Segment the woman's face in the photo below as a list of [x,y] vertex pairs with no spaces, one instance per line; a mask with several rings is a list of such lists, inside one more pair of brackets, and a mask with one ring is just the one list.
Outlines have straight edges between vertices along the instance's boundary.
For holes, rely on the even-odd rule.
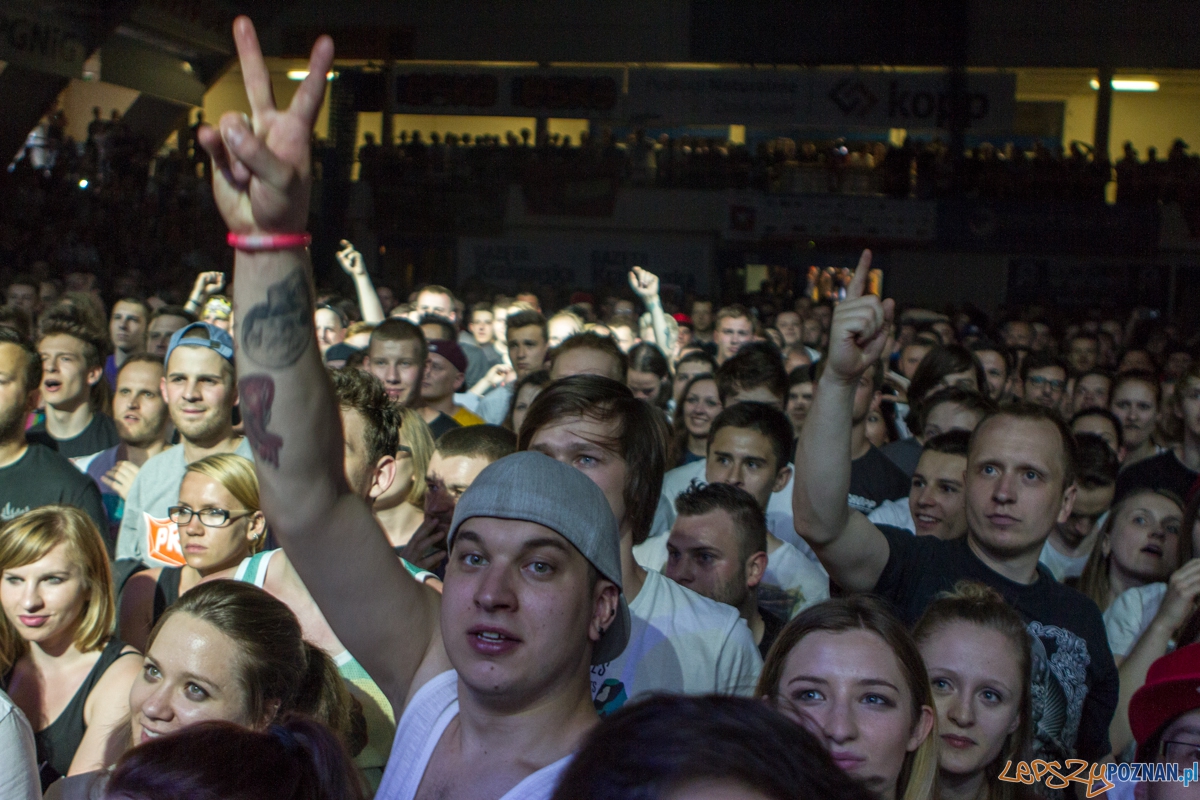
[[707,437],[713,421],[722,410],[722,406],[715,381],[711,380],[703,380],[695,382],[684,399],[681,411],[684,415],[684,424],[691,436],[701,439]]
[[861,629],[838,632],[816,631],[807,635],[788,653],[778,689],[779,708],[819,738],[839,767],[886,798],[895,798],[897,780],[907,754],[916,750],[929,734],[933,724],[933,710],[925,708],[915,724],[912,715],[913,698],[897,657],[878,634]]
[[[252,542],[263,534],[264,521],[262,513],[248,509],[217,481],[200,473],[188,472],[182,481],[179,496],[179,505],[194,512],[188,523],[179,525],[180,544],[187,564],[204,575],[233,567],[250,555]],[[202,522],[201,517],[204,510],[224,510],[229,520],[222,526],[212,526]]]
[[1114,392],[1111,401],[1111,410],[1122,423],[1123,443],[1128,450],[1132,451],[1144,444],[1154,429],[1157,415],[1157,403],[1154,388],[1139,380],[1129,380],[1120,385]]
[[519,433],[522,424],[527,414],[529,407],[540,393],[544,387],[530,384],[525,384],[518,393],[513,408],[513,430]]
[[936,628],[919,646],[927,668],[937,711],[939,741],[939,766],[942,771],[955,775],[966,775],[984,770],[1001,755],[1007,737],[1019,728],[1023,686],[1020,665],[1008,638],[994,629],[964,621],[954,621]]
[[24,566],[5,569],[0,582],[0,603],[10,623],[24,640],[48,647],[61,643],[68,644],[72,641],[89,595],[85,582],[84,570],[71,556],[70,544],[62,541],[40,559]]
[[1123,502],[1114,521],[1107,543],[1111,556],[1111,569],[1117,569],[1134,580],[1144,583],[1166,580],[1178,565],[1178,545],[1183,512],[1174,501],[1157,494],[1147,492],[1138,494]]
[[658,376],[651,372],[638,371],[630,369],[627,375],[627,385],[637,399],[653,403],[658,397],[662,382]]
[[248,698],[238,668],[240,649],[232,639],[213,625],[187,613],[180,612],[171,615],[163,625],[145,657],[142,672],[130,688],[131,735],[133,744],[137,745],[200,722],[211,721],[228,721],[250,728],[263,726],[266,721],[251,720]]
[[682,401],[682,394],[688,382],[698,375],[706,374],[712,371],[708,363],[700,361],[689,361],[679,365],[676,372],[673,390],[674,397],[677,407]]

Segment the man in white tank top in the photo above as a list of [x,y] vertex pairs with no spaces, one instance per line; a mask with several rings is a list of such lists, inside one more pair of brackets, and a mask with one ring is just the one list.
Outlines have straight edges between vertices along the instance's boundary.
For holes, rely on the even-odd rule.
[[253,118],[226,113],[218,128],[202,126],[197,138],[214,159],[214,197],[235,246],[235,304],[238,310],[239,379],[246,430],[256,455],[263,510],[291,562],[333,630],[401,714],[391,759],[377,798],[548,798],[562,767],[598,719],[590,696],[589,667],[616,658],[628,640],[629,612],[622,594],[618,526],[603,492],[577,471],[534,452],[509,456],[487,467],[460,499],[452,522],[443,596],[423,588],[395,558],[369,506],[345,479],[342,420],[320,356],[313,328],[312,276],[305,235],[311,183],[311,132],[320,109],[333,56],[332,42],[324,36],[314,45],[308,72],[287,110],[277,109],[253,24],[239,16],[233,30]]

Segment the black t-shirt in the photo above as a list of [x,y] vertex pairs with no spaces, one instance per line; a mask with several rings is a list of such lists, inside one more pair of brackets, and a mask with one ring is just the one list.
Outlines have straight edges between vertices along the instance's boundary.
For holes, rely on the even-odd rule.
[[106,414],[97,411],[88,426],[78,435],[69,439],[56,439],[49,435],[44,423],[34,426],[27,431],[27,440],[52,447],[68,459],[92,455],[121,443],[113,419]]
[[1038,565],[1038,579],[1030,585],[1016,583],[990,569],[970,549],[965,536],[948,542],[931,536],[916,536],[894,527],[879,526],[890,546],[889,558],[874,591],[895,605],[903,621],[912,626],[939,592],[951,590],[956,582],[966,579],[981,582],[998,591],[1024,618],[1033,643],[1033,699],[1034,755],[1050,761],[1074,757],[1095,761],[1110,753],[1108,730],[1118,701],[1118,672],[1109,647],[1101,615],[1093,600],[1057,582],[1044,566]]
[[461,427],[459,423],[451,417],[441,412],[439,412],[437,417],[431,422],[428,425],[435,441],[444,433],[450,430]]
[[873,510],[883,501],[905,498],[909,495],[911,481],[909,477],[877,448],[871,445],[868,451],[861,457],[852,461],[849,501],[851,507],[865,514]]
[[93,519],[102,533],[108,530],[108,523],[100,492],[94,481],[74,467],[65,457],[42,445],[31,444],[24,455],[13,464],[0,468],[0,521],[8,521],[30,510],[47,505],[58,504],[79,507]]
[[758,646],[762,657],[765,660],[772,644],[786,625],[787,620],[760,605],[758,609],[764,624],[764,630],[763,637]]
[[1136,463],[1121,471],[1118,476],[1114,498],[1114,503],[1121,499],[1132,490],[1141,488],[1164,489],[1171,491],[1186,502],[1189,490],[1200,474],[1189,469],[1180,462],[1173,452],[1168,451]]

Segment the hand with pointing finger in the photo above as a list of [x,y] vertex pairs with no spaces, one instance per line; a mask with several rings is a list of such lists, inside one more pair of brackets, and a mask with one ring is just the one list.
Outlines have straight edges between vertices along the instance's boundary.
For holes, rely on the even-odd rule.
[[196,137],[212,158],[214,199],[230,231],[238,234],[303,232],[307,225],[311,177],[311,134],[325,94],[326,75],[333,61],[333,41],[327,36],[319,37],[313,47],[308,67],[309,72],[286,111],[276,108],[270,78],[251,19],[241,15],[234,22],[233,31],[252,113],[251,117],[229,111],[220,118],[219,129],[207,124],[200,128]]
[[855,382],[873,364],[879,362],[889,338],[895,302],[889,299],[881,301],[877,296],[865,292],[872,257],[871,250],[864,250],[861,256],[844,300],[835,309],[830,327],[828,356],[825,375],[847,384]]

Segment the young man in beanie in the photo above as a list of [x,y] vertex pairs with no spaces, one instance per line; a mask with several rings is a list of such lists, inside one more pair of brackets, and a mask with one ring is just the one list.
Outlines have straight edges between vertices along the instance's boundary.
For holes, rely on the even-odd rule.
[[421,397],[424,404],[421,410],[422,417],[429,425],[435,440],[448,430],[458,427],[484,424],[484,419],[454,402],[454,394],[461,390],[468,365],[466,355],[455,341],[443,339],[430,339],[428,343],[428,354],[421,385]]
[[630,624],[622,592],[617,524],[600,489],[579,472],[536,453],[515,454],[486,467],[459,501],[451,524],[444,594],[439,596],[418,584],[395,558],[369,505],[351,490],[344,476],[342,420],[312,332],[312,272],[303,234],[310,192],[310,136],[322,99],[334,48],[326,36],[315,44],[308,73],[287,111],[274,108],[268,72],[251,22],[239,16],[233,27],[255,125],[232,113],[221,119],[221,131],[204,126],[198,137],[214,159],[214,198],[235,239],[236,305],[247,312],[238,325],[240,385],[258,387],[269,401],[244,413],[258,460],[262,506],[292,563],[338,637],[368,672],[400,715],[392,753],[377,798],[499,798],[539,800],[550,797],[559,774],[597,720],[590,694],[589,667],[616,657],[625,648]]

